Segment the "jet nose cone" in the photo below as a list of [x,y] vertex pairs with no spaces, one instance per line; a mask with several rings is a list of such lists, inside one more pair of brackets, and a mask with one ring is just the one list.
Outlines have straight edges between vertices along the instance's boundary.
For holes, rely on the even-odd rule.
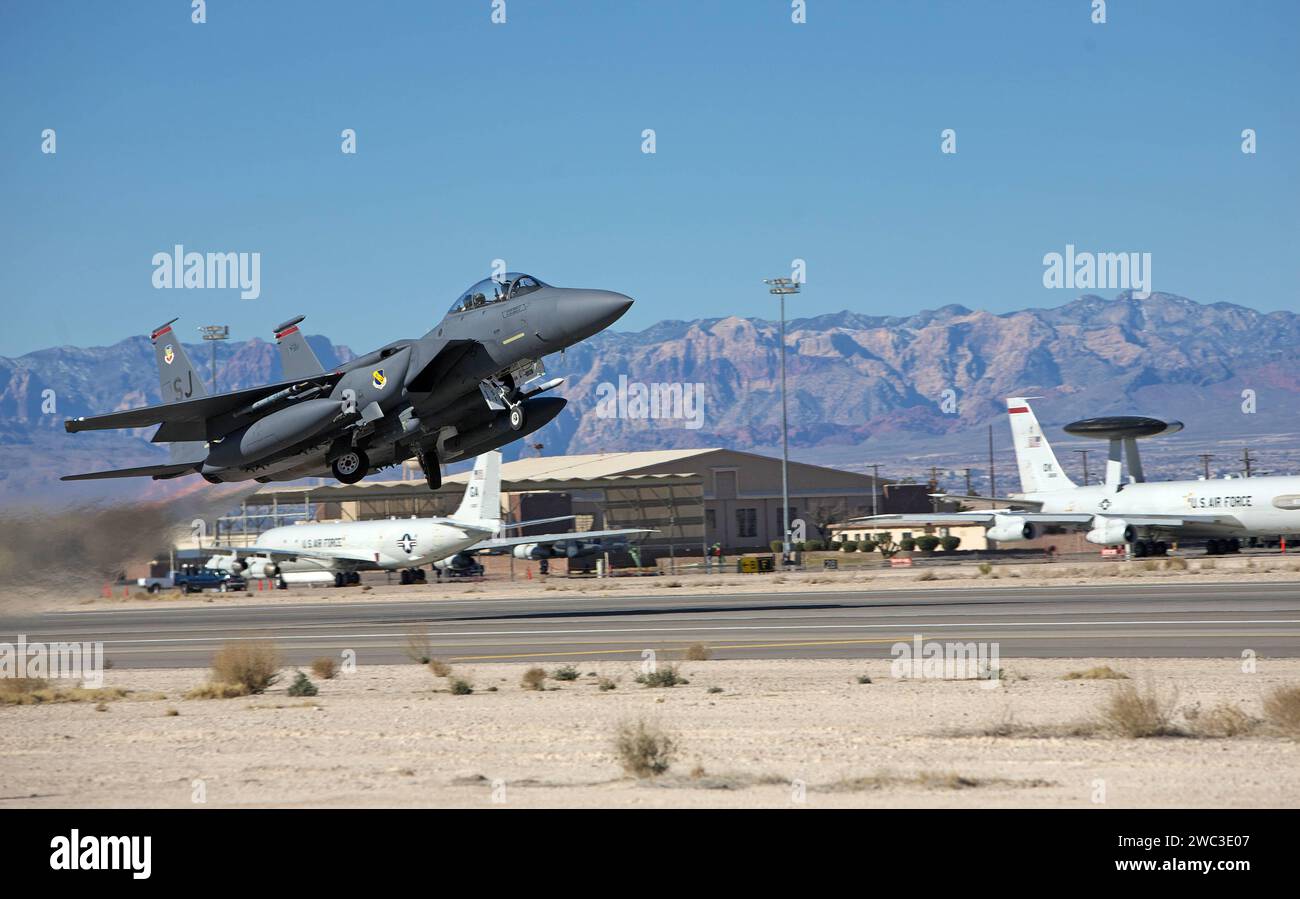
[[570,290],[558,300],[556,312],[560,329],[574,341],[582,340],[607,328],[624,315],[634,302],[631,298],[617,292],[598,290]]

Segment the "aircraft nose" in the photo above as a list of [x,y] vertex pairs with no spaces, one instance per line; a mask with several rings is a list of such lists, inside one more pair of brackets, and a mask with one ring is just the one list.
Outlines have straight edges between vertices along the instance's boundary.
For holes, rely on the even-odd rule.
[[577,341],[596,334],[613,324],[632,306],[634,300],[620,293],[601,290],[569,290],[558,300],[556,310],[558,327],[571,339]]

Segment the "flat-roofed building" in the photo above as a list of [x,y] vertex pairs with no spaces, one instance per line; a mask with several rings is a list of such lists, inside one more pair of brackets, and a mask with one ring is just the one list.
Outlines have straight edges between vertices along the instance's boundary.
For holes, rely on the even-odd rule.
[[[741,451],[707,448],[529,457],[502,464],[502,505],[509,520],[518,521],[574,514],[576,529],[654,528],[641,546],[651,559],[666,554],[699,555],[707,545],[721,544],[725,551],[766,550],[781,537],[781,459]],[[220,519],[218,541],[229,545],[249,542],[264,529],[296,520],[354,520],[451,514],[461,500],[469,471],[446,476],[439,490],[430,492],[417,465],[406,462],[393,480],[369,479],[350,486],[332,482],[315,485],[268,485],[245,499],[238,513]],[[872,513],[875,486],[872,476],[793,461],[788,466],[791,518],[804,520],[807,539],[828,539],[830,523]],[[889,503],[916,502],[905,490],[885,491],[883,479],[874,506],[881,514],[892,510]],[[534,533],[568,529],[567,522],[529,528]]]

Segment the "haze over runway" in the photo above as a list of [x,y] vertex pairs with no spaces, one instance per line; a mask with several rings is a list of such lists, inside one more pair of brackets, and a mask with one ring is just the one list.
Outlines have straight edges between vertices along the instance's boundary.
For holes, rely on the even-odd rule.
[[360,665],[406,662],[409,636],[428,632],[433,654],[449,662],[504,661],[581,662],[584,658],[638,661],[647,648],[670,660],[691,643],[707,643],[716,658],[883,658],[897,641],[997,641],[1002,658],[1239,657],[1248,649],[1261,657],[1300,657],[1300,582],[1023,587],[981,586],[927,590],[618,596],[584,595],[227,606],[223,607],[60,612],[0,620],[0,640],[12,642],[22,633],[30,641],[104,641],[105,657],[118,667],[207,667],[213,652],[228,640],[274,639],[288,664],[305,664],[317,657],[355,649]]

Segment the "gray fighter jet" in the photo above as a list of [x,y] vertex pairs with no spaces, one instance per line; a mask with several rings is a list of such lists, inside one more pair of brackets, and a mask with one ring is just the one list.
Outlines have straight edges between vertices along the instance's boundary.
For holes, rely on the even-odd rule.
[[64,422],[67,432],[160,426],[152,442],[171,444],[168,464],[69,475],[63,481],[138,476],[164,480],[196,473],[213,483],[254,479],[260,482],[329,475],[344,483],[356,483],[370,472],[417,457],[432,489],[440,486],[440,463],[472,457],[503,446],[547,424],[566,406],[564,398],[538,396],[563,382],[546,376],[543,359],[607,328],[628,311],[633,299],[616,292],[553,287],[520,272],[475,283],[454,302],[442,321],[421,338],[395,341],[329,372],[324,370],[297,328],[301,316],[276,329],[286,379],[278,383],[208,396],[169,321],[151,334],[161,378],[163,404]]

